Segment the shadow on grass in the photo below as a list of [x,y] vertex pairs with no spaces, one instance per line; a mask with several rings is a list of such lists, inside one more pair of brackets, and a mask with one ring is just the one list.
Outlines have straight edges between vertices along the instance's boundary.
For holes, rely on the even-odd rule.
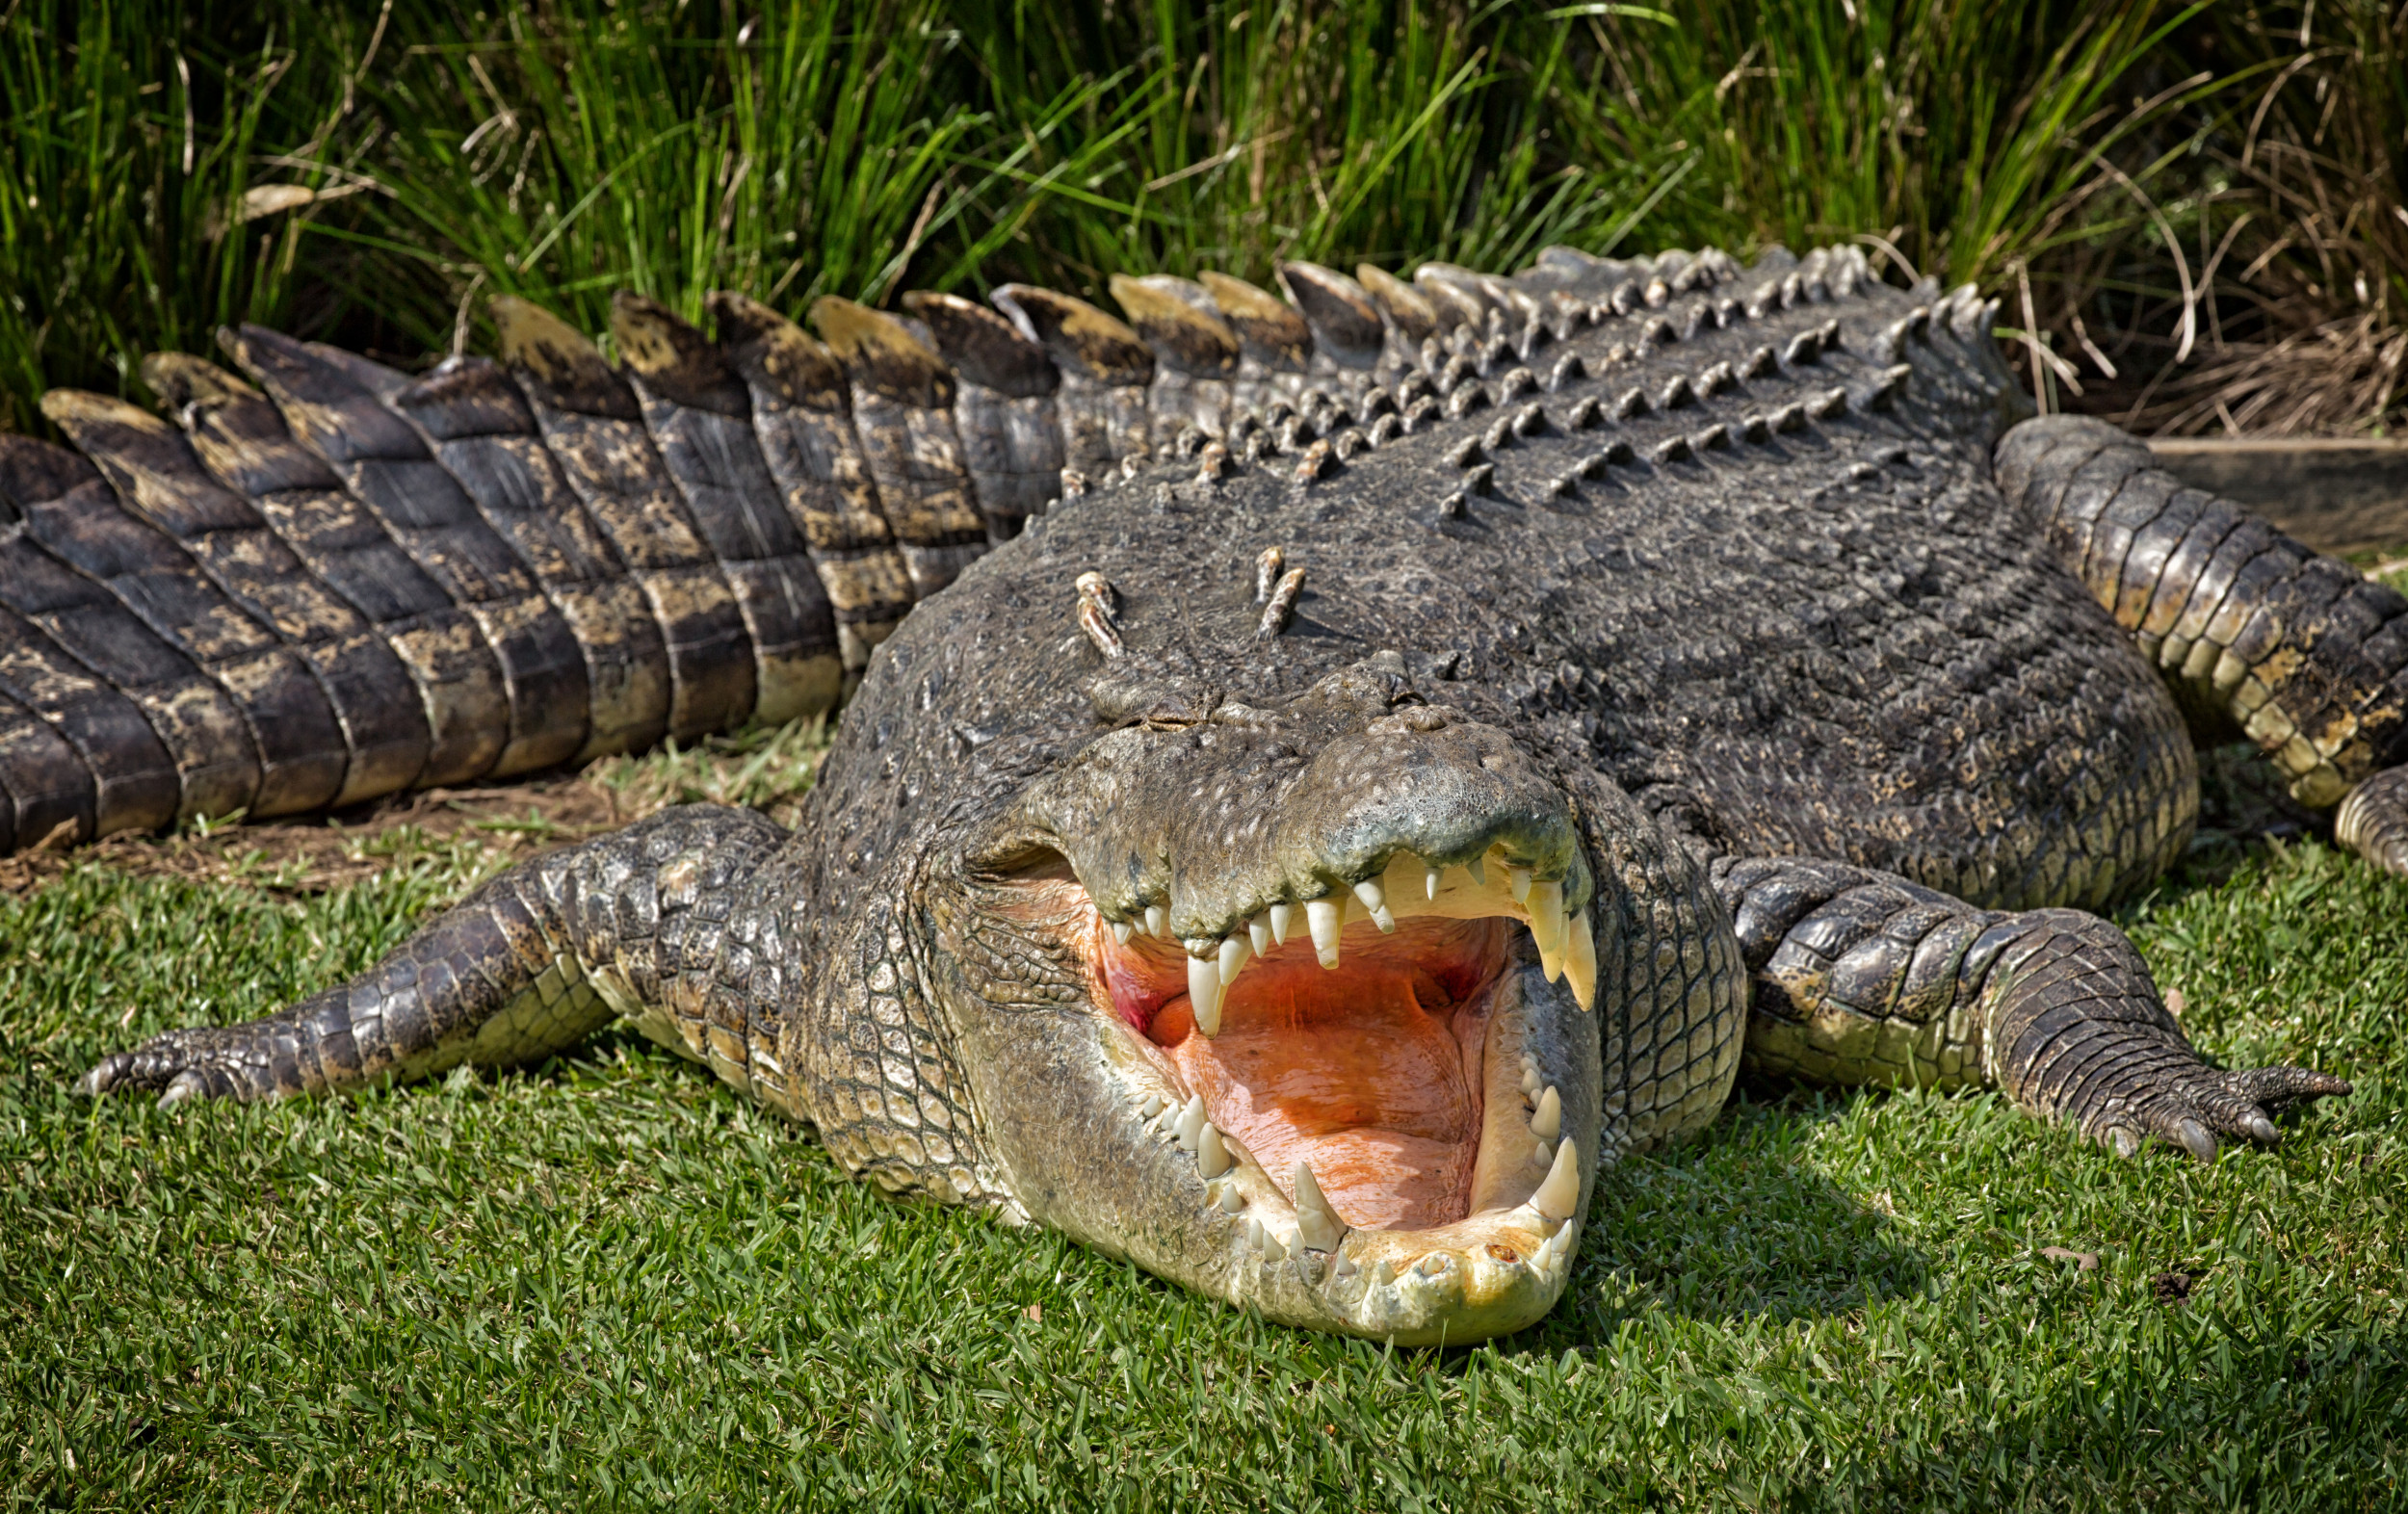
[[1721,1116],[1696,1140],[1675,1151],[1633,1159],[1605,1173],[1595,1190],[1572,1281],[1553,1315],[1514,1342],[1537,1352],[1604,1346],[1632,1318],[1661,1312],[1709,1324],[1771,1324],[1851,1314],[1925,1286],[1928,1260],[1903,1240],[1880,1192],[1861,1200],[1805,1165],[1801,1156],[1814,1128],[1838,1118],[1853,1099],[1883,1095],[1822,1090],[1781,1083],[1743,1082]]

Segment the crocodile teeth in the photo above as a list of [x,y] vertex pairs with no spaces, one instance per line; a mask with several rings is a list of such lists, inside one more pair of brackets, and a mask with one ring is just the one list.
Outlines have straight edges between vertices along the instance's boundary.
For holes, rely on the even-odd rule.
[[1529,1202],[1537,1213],[1550,1219],[1561,1220],[1570,1218],[1578,1200],[1580,1181],[1577,1142],[1565,1141],[1557,1148],[1548,1175],[1540,1184]]
[[1532,887],[1532,874],[1531,869],[1522,867],[1507,867],[1510,894],[1515,902],[1519,903],[1527,901]]
[[1531,935],[1540,952],[1548,979],[1553,982],[1559,975],[1566,927],[1560,881],[1531,884],[1525,901]]
[[1124,947],[1128,945],[1134,934],[1134,928],[1129,923],[1121,921],[1113,921],[1109,924],[1118,944]]
[[1567,984],[1582,1011],[1592,1010],[1595,1001],[1597,967],[1594,939],[1588,911],[1584,909],[1570,917],[1563,954]]
[[1426,868],[1425,879],[1426,898],[1430,901],[1435,901],[1441,882],[1441,870],[1435,867]]
[[1326,1252],[1337,1250],[1348,1228],[1329,1204],[1320,1188],[1309,1162],[1297,1162],[1292,1173],[1300,1241],[1303,1248]]
[[1391,1262],[1384,1258],[1375,1262],[1371,1272],[1372,1280],[1375,1286],[1386,1286],[1394,1280],[1395,1269]]
[[1530,1122],[1529,1128],[1533,1136],[1543,1140],[1553,1141],[1561,1135],[1561,1103],[1557,1088],[1550,1083],[1540,1095],[1537,1108]]
[[1362,902],[1374,925],[1384,933],[1393,933],[1397,927],[1396,921],[1386,905],[1384,891],[1376,880],[1366,879],[1353,885],[1353,892]]
[[1196,1153],[1199,1174],[1208,1181],[1219,1178],[1234,1165],[1234,1159],[1230,1156],[1218,1132],[1211,1123],[1207,1122],[1200,1129]]
[[1343,926],[1343,903],[1341,900],[1325,898],[1307,901],[1304,906],[1310,932],[1319,961],[1324,969],[1336,970],[1340,959],[1340,937]]
[[1160,1096],[1149,1094],[1140,1107],[1141,1117],[1149,1122],[1159,1115],[1166,1106],[1166,1101]]
[[1164,905],[1154,904],[1146,906],[1144,913],[1144,926],[1145,933],[1152,937],[1161,938],[1165,934],[1167,912]]
[[1221,942],[1217,961],[1217,970],[1224,992],[1252,954],[1250,939],[1246,934],[1234,932]]
[[1224,985],[1217,959],[1190,956],[1188,960],[1188,984],[1191,1009],[1196,1029],[1208,1038],[1219,1031]]
[[1273,944],[1267,912],[1259,912],[1248,920],[1246,927],[1250,944],[1255,955],[1265,955]]
[[1269,927],[1274,944],[1284,945],[1292,929],[1295,906],[1285,901],[1271,904],[1267,912]]
[[1201,1094],[1192,1096],[1189,1102],[1179,1112],[1173,1127],[1179,1145],[1192,1155],[1197,1149],[1202,1131],[1207,1123],[1207,1110]]

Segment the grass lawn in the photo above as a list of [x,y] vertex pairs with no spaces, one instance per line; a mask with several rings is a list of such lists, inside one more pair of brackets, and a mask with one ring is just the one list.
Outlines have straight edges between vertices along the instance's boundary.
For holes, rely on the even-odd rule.
[[[1695,1146],[1607,1175],[1567,1299],[1535,1330],[1474,1350],[1397,1351],[1265,1325],[1046,1235],[884,1200],[843,1178],[812,1140],[647,1042],[615,1033],[539,1070],[275,1108],[81,1101],[66,1085],[94,1057],[164,1028],[256,1015],[365,965],[468,884],[543,837],[542,818],[361,833],[331,888],[243,853],[252,832],[213,839],[228,866],[145,867],[147,841],[69,860],[0,898],[0,1503],[8,1507],[928,1507],[1070,1504],[1118,1508],[2399,1508],[2408,1452],[2401,1175],[2408,1161],[2408,890],[2316,844],[2202,839],[2190,869],[2129,919],[2210,1054],[2234,1063],[2297,1059],[2356,1078],[2356,1096],[2293,1119],[2281,1152],[2233,1151],[2208,1168],[2155,1151],[2128,1164],[1989,1099],[1749,1089]],[[706,757],[624,762],[602,778],[635,809],[689,794],[733,794],[778,808],[808,771],[791,741],[753,739]]]

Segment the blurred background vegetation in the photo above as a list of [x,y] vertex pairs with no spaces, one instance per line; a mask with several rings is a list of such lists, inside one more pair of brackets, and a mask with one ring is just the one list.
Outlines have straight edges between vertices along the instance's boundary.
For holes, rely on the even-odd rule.
[[484,296],[527,294],[598,332],[611,290],[629,286],[696,314],[706,290],[734,286],[792,311],[830,291],[883,302],[903,289],[1035,279],[1096,298],[1112,272],[1218,268],[1262,280],[1276,257],[1515,266],[1551,242],[1606,251],[1861,240],[1889,276],[1971,280],[2002,297],[2011,354],[2053,407],[2094,409],[2144,431],[2381,432],[2408,409],[2408,4],[2388,0],[2179,7],[2151,0],[1808,0],[1459,4],[1437,0],[0,0],[0,428],[40,429],[34,400],[50,385],[141,394],[138,358],[157,347],[206,351],[216,324],[253,319],[408,363],[482,344]]

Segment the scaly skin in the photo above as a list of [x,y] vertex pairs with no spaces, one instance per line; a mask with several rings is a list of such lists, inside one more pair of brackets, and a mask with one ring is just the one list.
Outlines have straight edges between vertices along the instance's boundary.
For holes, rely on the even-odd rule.
[[[879,603],[952,576],[879,645],[793,836],[739,812],[683,809],[533,863],[481,890],[360,980],[249,1027],[177,1031],[96,1066],[85,1086],[257,1098],[552,1055],[615,1012],[817,1130],[838,1162],[883,1186],[1044,1224],[1276,1319],[1404,1341],[1468,1341],[1529,1323],[1559,1294],[1600,1164],[1689,1135],[1714,1117],[1741,1064],[1837,1082],[1993,1087],[2129,1155],[2150,1136],[2210,1157],[2219,1135],[2274,1139],[2270,1109],[2348,1085],[2299,1068],[2225,1073],[2201,1062],[2104,909],[2142,889],[2183,851],[2197,804],[2186,718],[2222,698],[2323,803],[2405,756],[2391,685],[2408,663],[2408,601],[2339,584],[2322,561],[2265,535],[2236,563],[2175,548],[2214,501],[2107,541],[2094,495],[2169,497],[2111,434],[2012,420],[2012,388],[1976,300],[1881,288],[1846,254],[1607,264],[1556,253],[1511,282],[1436,267],[1408,286],[1292,267],[1295,308],[1220,283],[1152,280],[1121,289],[1136,328],[1045,290],[1001,291],[1008,323],[934,298],[910,301],[929,333],[841,302],[819,313],[830,352],[754,306],[720,300],[726,356],[652,307],[621,305],[642,405],[589,349],[521,311],[506,357],[563,473],[613,474],[619,500],[666,467],[697,510],[695,410],[730,419],[744,395],[781,431],[754,453],[720,436],[719,483],[797,498],[798,538],[858,647]],[[1377,1187],[1317,1136],[1264,1122],[1263,1047],[1322,1077],[1307,1051],[1326,1006],[1400,1003],[1460,1040],[1464,1135],[1424,1222],[1373,1222]],[[1029,457],[1060,457],[1063,500],[964,567],[975,522],[1001,537],[1022,505],[972,506],[983,479],[1020,488]],[[2181,599],[2238,675],[2172,656],[2158,602]],[[2344,835],[2401,833],[2380,782]],[[528,730],[516,673],[482,730]],[[1294,1136],[1319,1177],[1264,1157]]]

